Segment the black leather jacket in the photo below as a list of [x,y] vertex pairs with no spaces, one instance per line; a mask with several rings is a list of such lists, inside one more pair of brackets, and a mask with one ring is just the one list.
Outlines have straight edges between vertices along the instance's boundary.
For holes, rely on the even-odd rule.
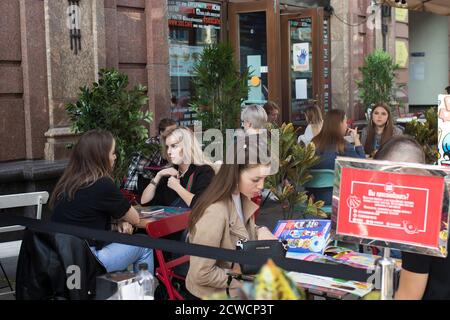
[[38,233],[28,229],[25,233],[19,255],[16,276],[16,299],[22,300],[62,299],[83,300],[95,298],[96,277],[107,272],[103,266],[92,253],[86,241],[73,236],[59,233],[53,234]]

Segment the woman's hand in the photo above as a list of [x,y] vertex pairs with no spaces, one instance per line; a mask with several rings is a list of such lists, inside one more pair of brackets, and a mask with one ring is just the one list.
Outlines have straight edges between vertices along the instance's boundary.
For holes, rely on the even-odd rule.
[[277,240],[277,237],[274,236],[267,227],[261,227],[257,229],[257,236],[258,240]]
[[360,146],[361,144],[359,137],[358,131],[356,126],[355,129],[348,128],[348,131],[354,142],[355,147],[356,146]]
[[181,187],[180,180],[177,178],[173,176],[171,176],[168,180],[167,186],[171,189],[178,193],[179,188]]
[[118,231],[121,233],[132,234],[133,232],[133,226],[129,223],[125,221],[120,221],[118,224]]
[[175,168],[171,167],[171,168],[164,169],[158,172],[155,178],[156,182],[158,183],[162,177],[169,176],[178,176],[178,172]]

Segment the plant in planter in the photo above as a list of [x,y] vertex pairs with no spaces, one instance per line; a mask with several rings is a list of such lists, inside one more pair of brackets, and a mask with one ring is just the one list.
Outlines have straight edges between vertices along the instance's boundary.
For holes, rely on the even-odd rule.
[[389,105],[393,101],[395,100],[394,93],[398,86],[395,83],[396,72],[400,67],[396,64],[395,64],[391,56],[383,50],[377,50],[366,56],[364,61],[364,65],[358,69],[362,72],[362,80],[355,81],[359,90],[359,96],[366,109],[371,107],[378,102],[383,102]]
[[126,89],[129,83],[128,76],[114,69],[102,69],[99,73],[99,81],[92,84],[91,89],[87,86],[81,87],[78,96],[78,101],[75,103],[70,103],[65,106],[72,124],[72,129],[77,133],[82,133],[92,129],[101,129],[110,131],[116,139],[116,151],[117,157],[113,174],[118,184],[126,173],[132,154],[137,151],[141,151],[145,154],[151,152],[145,142],[148,137],[148,129],[144,124],[152,122],[152,114],[147,111],[143,111],[147,105],[148,99],[145,86],[139,85],[130,90]]
[[249,89],[248,84],[249,70],[245,69],[243,72],[239,72],[239,68],[234,59],[233,47],[229,44],[221,43],[210,45],[204,49],[193,69],[193,75],[192,82],[194,90],[190,105],[196,111],[198,120],[202,121],[203,130],[214,128],[219,128],[224,134],[226,129],[233,129],[239,127],[241,107],[242,102],[247,98]]
[[438,127],[437,108],[431,107],[426,111],[425,116],[426,120],[424,123],[414,120],[406,124],[405,134],[408,134],[414,137],[417,142],[423,147],[426,157],[426,162],[429,164],[434,164],[437,162],[439,155],[437,143],[438,143]]
[[312,178],[308,170],[319,162],[319,158],[315,154],[315,146],[311,143],[304,147],[298,144],[296,132],[292,123],[288,124],[284,123],[279,130],[279,154],[280,164],[278,172],[274,175],[270,176],[266,179],[266,187],[270,189],[281,205],[284,219],[293,219],[294,213],[299,212],[303,218],[306,216],[314,216],[324,218],[328,216],[320,209],[324,203],[323,201],[313,202],[312,198],[308,197],[302,186]]

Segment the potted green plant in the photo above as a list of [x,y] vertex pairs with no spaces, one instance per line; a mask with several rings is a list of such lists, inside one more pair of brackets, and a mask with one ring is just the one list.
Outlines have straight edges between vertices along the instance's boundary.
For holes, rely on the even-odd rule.
[[279,130],[279,170],[275,175],[269,176],[266,180],[266,188],[270,189],[280,204],[283,212],[284,219],[292,219],[295,213],[299,213],[301,218],[308,216],[313,216],[323,218],[328,216],[321,209],[325,202],[321,201],[313,201],[304,190],[303,185],[313,177],[309,174],[309,169],[319,162],[319,158],[315,154],[315,146],[311,143],[304,147],[298,144],[296,132],[292,123],[284,123]]
[[365,57],[363,66],[359,68],[363,79],[355,81],[359,90],[359,96],[366,110],[370,108],[375,104],[379,102],[383,102],[390,105],[392,101],[395,101],[394,93],[396,86],[395,82],[396,72],[399,68],[390,55],[382,50],[378,49]]
[[437,107],[430,107],[425,113],[425,121],[421,122],[417,120],[413,120],[406,124],[405,133],[414,137],[417,142],[423,147],[426,157],[426,162],[429,164],[434,164],[437,162],[439,155],[437,143],[438,143],[438,128]]
[[129,83],[128,76],[114,69],[101,69],[99,73],[99,78],[98,82],[93,83],[91,87],[85,86],[80,88],[77,102],[66,104],[66,109],[72,124],[72,128],[75,133],[82,133],[92,129],[101,129],[110,131],[114,136],[116,140],[116,150],[117,158],[113,174],[118,184],[125,175],[132,155],[135,151],[150,152],[149,146],[144,143],[148,137],[148,128],[144,124],[152,122],[152,114],[148,111],[143,111],[147,105],[148,99],[146,94],[147,88],[141,85],[138,85],[131,89],[127,89]]
[[231,129],[239,127],[241,104],[247,97],[249,89],[248,82],[249,76],[249,72],[248,68],[240,72],[237,64],[234,59],[234,54],[232,46],[228,43],[218,43],[205,47],[193,69],[192,80],[194,90],[190,104],[196,114],[197,119],[201,121],[203,130],[214,128],[219,128],[224,134],[226,129]]

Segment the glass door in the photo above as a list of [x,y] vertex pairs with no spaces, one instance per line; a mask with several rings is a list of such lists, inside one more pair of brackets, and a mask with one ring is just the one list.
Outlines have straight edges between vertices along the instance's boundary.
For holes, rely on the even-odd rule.
[[241,71],[249,68],[251,75],[249,82],[249,93],[246,104],[263,104],[269,100],[273,101],[281,105],[281,85],[279,79],[279,72],[281,67],[279,37],[279,14],[277,5],[274,4],[274,0],[264,0],[257,2],[240,2],[236,3],[230,2],[228,6],[229,32],[229,38],[235,50],[236,58],[238,59]]
[[194,66],[206,46],[217,43],[222,39],[222,28],[224,11],[223,4],[219,1],[211,0],[207,1],[168,0],[169,47],[169,58],[171,90],[171,118],[177,121],[179,125],[192,126],[195,120],[195,113],[189,105],[191,95],[194,90],[192,86],[192,75]]
[[330,108],[329,59],[328,20],[325,24],[323,17],[324,17],[322,8],[300,10],[294,13],[282,13],[281,22],[282,71],[282,80],[283,86],[282,90],[285,103],[283,120],[292,122],[296,125],[305,125],[304,109],[309,106],[316,104],[325,112]]

